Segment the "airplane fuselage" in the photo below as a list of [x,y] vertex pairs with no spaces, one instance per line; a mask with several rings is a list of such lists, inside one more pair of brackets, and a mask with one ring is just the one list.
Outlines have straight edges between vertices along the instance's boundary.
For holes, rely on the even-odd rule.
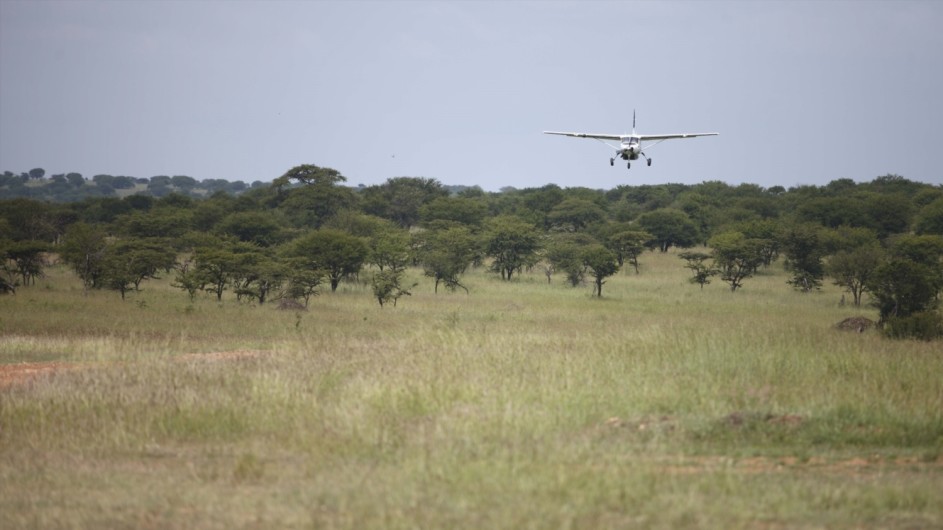
[[631,136],[625,136],[621,138],[620,147],[618,154],[623,160],[637,160],[641,152],[640,136],[636,135]]

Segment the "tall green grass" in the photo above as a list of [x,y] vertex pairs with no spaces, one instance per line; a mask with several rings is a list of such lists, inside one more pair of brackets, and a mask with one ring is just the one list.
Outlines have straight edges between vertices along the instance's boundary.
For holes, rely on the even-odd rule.
[[[671,253],[644,255],[642,275],[622,274],[608,280],[603,300],[535,273],[507,282],[478,270],[464,278],[471,294],[432,294],[432,283],[413,272],[420,285],[395,308],[380,308],[364,287],[352,284],[313,300],[309,311],[298,313],[205,298],[192,302],[160,280],[122,302],[116,293],[92,292],[85,298],[70,275],[56,270],[41,284],[0,300],[0,364],[44,359],[69,361],[81,367],[0,389],[0,527],[171,527],[458,528],[637,527],[641,528],[943,526],[943,354],[939,344],[885,340],[875,333],[844,333],[833,328],[843,318],[872,311],[839,306],[837,289],[804,295],[791,291],[775,265],[732,294],[720,283],[701,289],[688,283],[681,261]],[[252,349],[256,355],[222,359],[182,354]]]

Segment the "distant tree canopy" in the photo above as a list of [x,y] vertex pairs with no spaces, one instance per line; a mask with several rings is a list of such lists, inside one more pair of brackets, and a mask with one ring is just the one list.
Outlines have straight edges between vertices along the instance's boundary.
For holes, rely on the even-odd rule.
[[606,279],[627,264],[637,272],[645,249],[667,252],[706,244],[709,248],[678,253],[702,289],[716,274],[735,291],[754,274],[778,261],[790,272],[790,283],[801,290],[817,290],[827,279],[850,293],[856,306],[873,305],[894,336],[931,336],[939,316],[943,271],[943,187],[911,181],[895,174],[860,183],[842,177],[822,186],[770,187],[709,181],[698,184],[624,185],[608,190],[553,185],[519,189],[507,186],[495,194],[476,187],[446,186],[434,178],[400,176],[369,186],[350,186],[339,170],[303,163],[266,183],[160,175],[147,178],[102,174],[86,178],[78,173],[47,174],[41,167],[0,174],[0,277],[3,289],[31,288],[49,264],[58,261],[70,267],[88,289],[113,289],[125,296],[174,266],[173,282],[193,298],[202,292],[221,301],[227,292],[261,303],[277,297],[310,300],[328,282],[333,292],[344,281],[360,278],[359,286],[370,284],[381,305],[409,292],[401,273],[412,265],[449,290],[466,289],[461,279],[469,267],[485,265],[506,281],[540,264],[548,280],[561,273],[567,285],[580,286],[590,277],[599,296]]

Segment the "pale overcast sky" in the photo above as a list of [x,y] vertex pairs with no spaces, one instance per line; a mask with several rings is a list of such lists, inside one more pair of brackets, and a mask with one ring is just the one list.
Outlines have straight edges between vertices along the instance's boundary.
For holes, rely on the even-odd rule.
[[[18,173],[42,166],[48,174],[72,172],[150,177],[158,174],[268,182],[297,164],[308,163],[335,168],[353,184],[375,185],[395,176],[429,177],[446,184],[478,185],[487,190],[554,184],[608,189],[621,184],[696,183],[709,179],[769,186],[821,185],[840,177],[862,182],[890,173],[933,184],[943,184],[943,1],[698,2],[558,1],[166,1],[0,0],[0,169]],[[655,163],[609,166],[610,149],[594,140],[543,135],[542,130],[630,133],[634,108],[640,133],[719,132],[721,136],[664,142],[649,151]]]

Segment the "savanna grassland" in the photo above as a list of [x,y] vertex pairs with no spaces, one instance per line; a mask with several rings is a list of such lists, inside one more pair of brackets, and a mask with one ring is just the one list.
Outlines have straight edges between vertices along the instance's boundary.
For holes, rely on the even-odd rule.
[[151,281],[123,302],[115,291],[83,291],[81,282],[64,268],[53,267],[36,284],[0,298],[0,364],[60,362],[55,369],[0,385],[0,528],[782,528],[943,527],[943,348],[940,343],[888,340],[873,332],[839,332],[834,324],[849,316],[877,317],[873,309],[839,306],[840,290],[827,284],[819,294],[792,291],[780,264],[774,264],[733,293],[720,280],[699,290],[674,252],[643,254],[641,275],[623,271],[607,281],[602,299],[536,272],[505,282],[479,268],[462,278],[470,293],[433,293],[431,280],[409,271],[417,286],[394,307],[380,308],[367,286],[347,284],[313,299],[306,313],[201,297],[192,302],[166,279]]

